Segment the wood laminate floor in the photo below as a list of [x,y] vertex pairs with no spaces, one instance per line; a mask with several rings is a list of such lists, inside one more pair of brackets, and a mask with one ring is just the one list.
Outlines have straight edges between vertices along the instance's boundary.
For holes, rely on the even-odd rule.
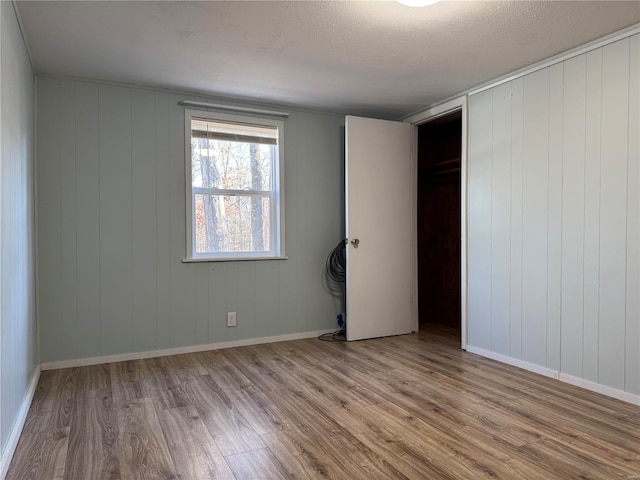
[[251,479],[470,479],[491,478],[514,479],[640,479],[640,408],[459,350],[457,340],[442,329],[431,327],[418,334],[349,343],[323,342],[311,339],[95,366],[43,372],[22,435],[8,473],[7,479]]

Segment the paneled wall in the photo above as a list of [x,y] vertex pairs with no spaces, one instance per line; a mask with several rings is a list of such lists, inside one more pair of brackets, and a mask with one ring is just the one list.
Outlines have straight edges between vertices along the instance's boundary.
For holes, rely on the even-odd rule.
[[[180,99],[207,101],[198,97],[88,81],[43,77],[38,79],[37,146],[38,152],[38,272],[41,362],[101,356],[330,329],[335,325],[335,316],[342,310],[341,301],[328,294],[322,284],[326,255],[344,235],[343,156],[344,116],[292,110],[284,126],[285,149],[286,251],[289,260],[202,263],[185,263],[184,107],[177,105]],[[237,311],[238,327],[226,328],[226,311]]]
[[640,197],[640,126],[638,118],[640,107],[640,35],[635,35],[470,96],[469,111],[469,345],[631,394],[640,395],[640,281]]
[[18,424],[22,413],[26,413],[28,391],[35,374],[38,361],[35,310],[34,213],[33,190],[33,75],[12,2],[0,2],[0,106],[0,284],[0,443],[2,458],[0,465],[0,478],[10,462],[11,448],[7,450],[9,438],[17,440]]

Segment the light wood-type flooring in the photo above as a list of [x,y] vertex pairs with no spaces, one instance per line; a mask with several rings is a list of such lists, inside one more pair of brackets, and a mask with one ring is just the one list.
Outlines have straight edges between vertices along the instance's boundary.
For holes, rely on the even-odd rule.
[[471,479],[490,478],[513,479],[640,479],[640,408],[459,350],[457,340],[444,330],[432,328],[418,334],[348,343],[310,339],[103,365],[43,372],[7,479],[251,479]]

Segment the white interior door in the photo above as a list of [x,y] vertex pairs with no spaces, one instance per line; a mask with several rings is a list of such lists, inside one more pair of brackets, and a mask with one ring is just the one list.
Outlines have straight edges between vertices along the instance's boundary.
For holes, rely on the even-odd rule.
[[346,119],[346,231],[349,242],[347,249],[347,273],[346,288],[347,318],[346,336],[348,341],[410,333],[414,326],[411,304],[412,272],[411,237],[413,230],[411,163],[411,124],[349,116]]

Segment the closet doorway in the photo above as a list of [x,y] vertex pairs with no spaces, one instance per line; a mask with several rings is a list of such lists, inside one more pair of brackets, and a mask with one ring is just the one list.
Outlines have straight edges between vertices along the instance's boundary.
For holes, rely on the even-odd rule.
[[421,329],[436,324],[456,332],[460,339],[462,301],[461,296],[461,203],[462,112],[459,110],[418,125],[417,167],[418,173],[417,199],[418,301],[419,321]]

